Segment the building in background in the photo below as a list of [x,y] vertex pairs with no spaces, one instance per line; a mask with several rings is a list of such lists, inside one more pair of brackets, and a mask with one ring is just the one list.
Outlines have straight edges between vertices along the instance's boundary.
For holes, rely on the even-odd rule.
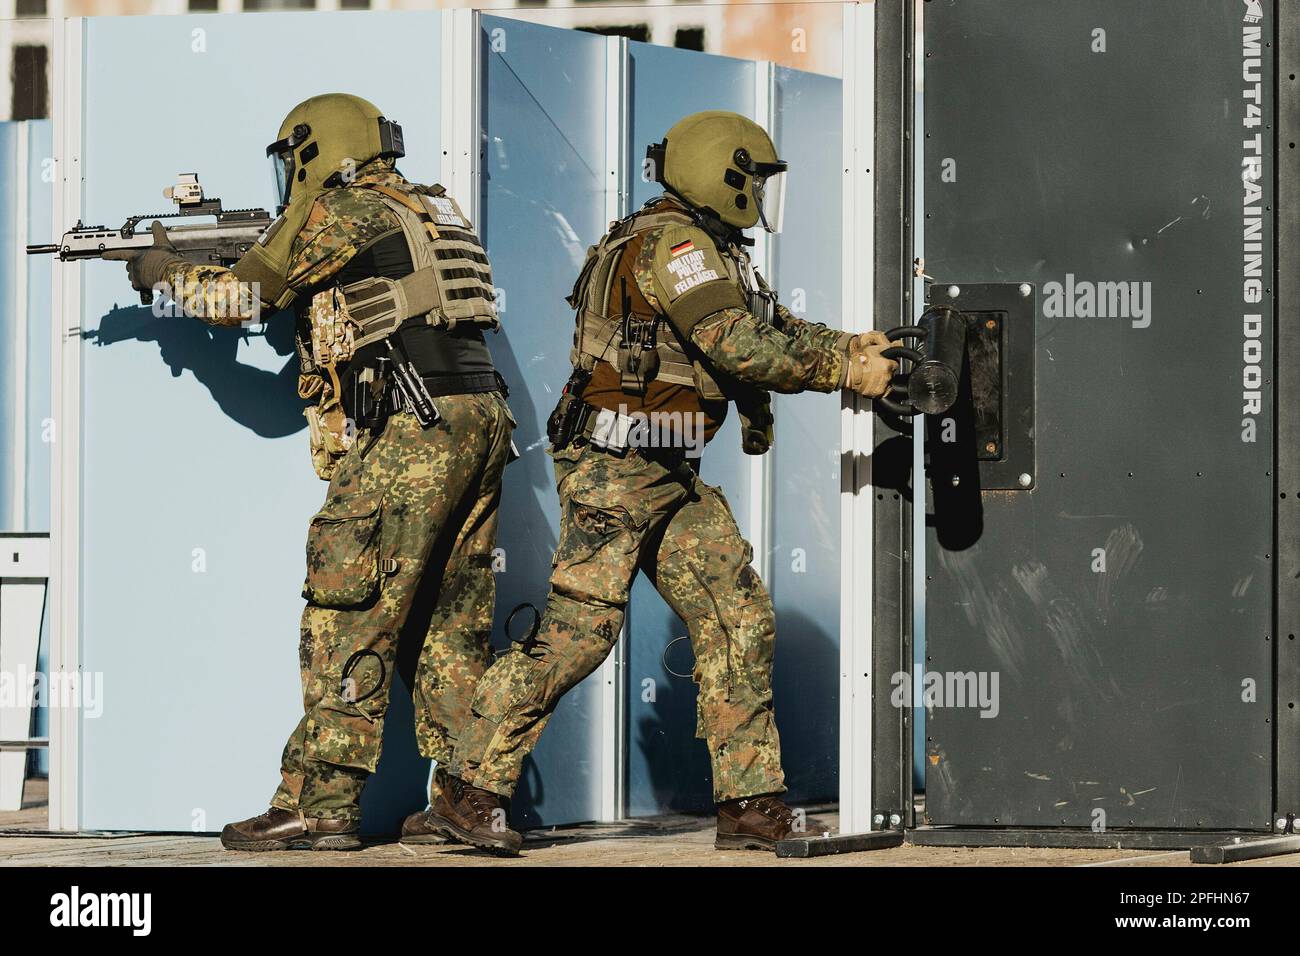
[[838,75],[840,3],[830,2],[751,3],[738,0],[705,4],[664,0],[472,0],[0,0],[0,121],[49,117],[52,23],[61,17],[278,11],[398,9],[409,10],[472,6],[553,26],[579,29],[651,43],[749,59],[766,60],[803,70]]

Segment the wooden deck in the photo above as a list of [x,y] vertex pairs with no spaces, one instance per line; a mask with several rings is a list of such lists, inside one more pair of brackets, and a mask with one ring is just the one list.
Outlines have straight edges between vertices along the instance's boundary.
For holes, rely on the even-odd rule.
[[[528,832],[521,857],[501,860],[457,845],[408,847],[392,841],[377,841],[355,852],[304,852],[240,853],[225,851],[214,836],[165,834],[53,836],[36,832],[46,827],[45,781],[30,780],[22,811],[0,814],[0,866],[407,866],[951,866],[1190,866],[1187,851],[1079,850],[995,848],[968,849],[905,846],[894,849],[809,860],[779,860],[767,853],[714,851],[712,819],[693,816],[663,817],[612,825],[588,825]],[[1246,866],[1300,866],[1300,853],[1233,865]],[[810,828],[817,832],[836,829],[836,814],[826,813],[809,815]]]

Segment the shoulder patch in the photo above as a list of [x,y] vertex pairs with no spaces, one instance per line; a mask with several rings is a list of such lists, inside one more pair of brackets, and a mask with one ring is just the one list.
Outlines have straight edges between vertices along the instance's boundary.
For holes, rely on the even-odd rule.
[[463,217],[459,208],[453,199],[443,194],[431,195],[422,193],[421,201],[436,225],[443,225],[466,229],[470,228],[468,221]]
[[646,244],[654,246],[650,258],[656,289],[662,302],[667,306],[688,292],[706,283],[720,281],[729,282],[734,281],[721,254],[706,233],[694,226],[669,226],[657,234],[647,235]]

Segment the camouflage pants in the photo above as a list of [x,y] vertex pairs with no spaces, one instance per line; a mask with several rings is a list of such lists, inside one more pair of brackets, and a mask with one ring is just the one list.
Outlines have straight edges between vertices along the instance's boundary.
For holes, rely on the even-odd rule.
[[475,685],[491,660],[489,640],[495,596],[491,551],[495,543],[502,474],[508,458],[513,421],[502,397],[495,393],[445,396],[436,400],[443,420],[424,431],[411,413],[394,414],[378,436],[362,431],[332,478],[325,504],[312,521],[307,546],[306,607],[302,619],[300,652],[305,712],[282,752],[282,782],[271,805],[304,812],[309,817],[359,819],[361,789],[378,762],[392,676],[398,664],[398,638],[414,607],[430,619],[412,675],[402,674],[413,689],[419,753],[446,766],[468,712]]
[[772,603],[751,563],[752,554],[719,490],[702,482],[688,464],[661,463],[633,453],[621,459],[588,447],[559,453],[555,464],[563,516],[549,595],[535,648],[513,645],[484,675],[473,698],[473,716],[460,735],[450,772],[474,785],[507,796],[512,793],[522,768],[562,695],[598,668],[615,645],[635,574],[643,570],[669,605],[686,622],[695,656],[694,679],[698,686],[697,737],[705,739],[711,756],[715,800],[720,801],[785,790],[778,736],[774,721],[771,680],[775,633]]

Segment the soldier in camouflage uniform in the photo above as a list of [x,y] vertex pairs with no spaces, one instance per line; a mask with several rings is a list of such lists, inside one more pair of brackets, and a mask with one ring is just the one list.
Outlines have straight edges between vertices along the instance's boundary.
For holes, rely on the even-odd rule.
[[619,223],[591,251],[569,301],[577,310],[573,375],[551,420],[550,437],[563,516],[545,613],[535,640],[502,655],[481,680],[453,759],[451,785],[429,811],[430,821],[452,838],[499,852],[517,853],[522,838],[505,826],[497,801],[513,792],[524,758],[532,750],[562,695],[595,670],[614,647],[635,575],[642,570],[687,626],[694,651],[698,706],[697,736],[705,740],[711,757],[719,848],[770,848],[791,832],[794,817],[778,796],[785,789],[773,708],[771,674],[775,636],[773,607],[723,493],[699,479],[698,458],[689,454],[687,423],[700,421],[706,439],[716,431],[733,402],[741,418],[744,451],[761,455],[771,443],[770,392],[847,391],[874,398],[886,391],[896,364],[880,354],[889,344],[878,332],[856,336],[800,320],[782,307],[749,262],[743,230],[759,224],[775,232],[780,214],[774,181],[785,169],[765,131],[736,113],[706,112],[682,119],[649,154],[666,194]]
[[[409,183],[393,165],[402,154],[401,131],[366,100],[332,93],[303,102],[290,113],[268,154],[274,162],[283,211],[258,244],[232,268],[183,261],[156,225],[154,248],[125,257],[134,287],[161,291],[189,313],[217,325],[237,325],[268,309],[296,306],[301,396],[318,400],[307,411],[315,466],[330,488],[308,534],[300,655],[305,713],[284,747],[280,785],[266,814],[226,826],[220,839],[231,850],[344,849],[359,846],[360,793],[379,756],[399,633],[415,605],[431,616],[412,680],[419,750],[440,765],[431,782],[430,801],[439,799],[457,734],[465,722],[476,683],[491,661],[489,638],[495,594],[492,560],[503,470],[509,458],[514,424],[482,333],[498,326],[490,268],[471,226],[442,188]],[[402,826],[408,842],[444,842],[416,813]]]

